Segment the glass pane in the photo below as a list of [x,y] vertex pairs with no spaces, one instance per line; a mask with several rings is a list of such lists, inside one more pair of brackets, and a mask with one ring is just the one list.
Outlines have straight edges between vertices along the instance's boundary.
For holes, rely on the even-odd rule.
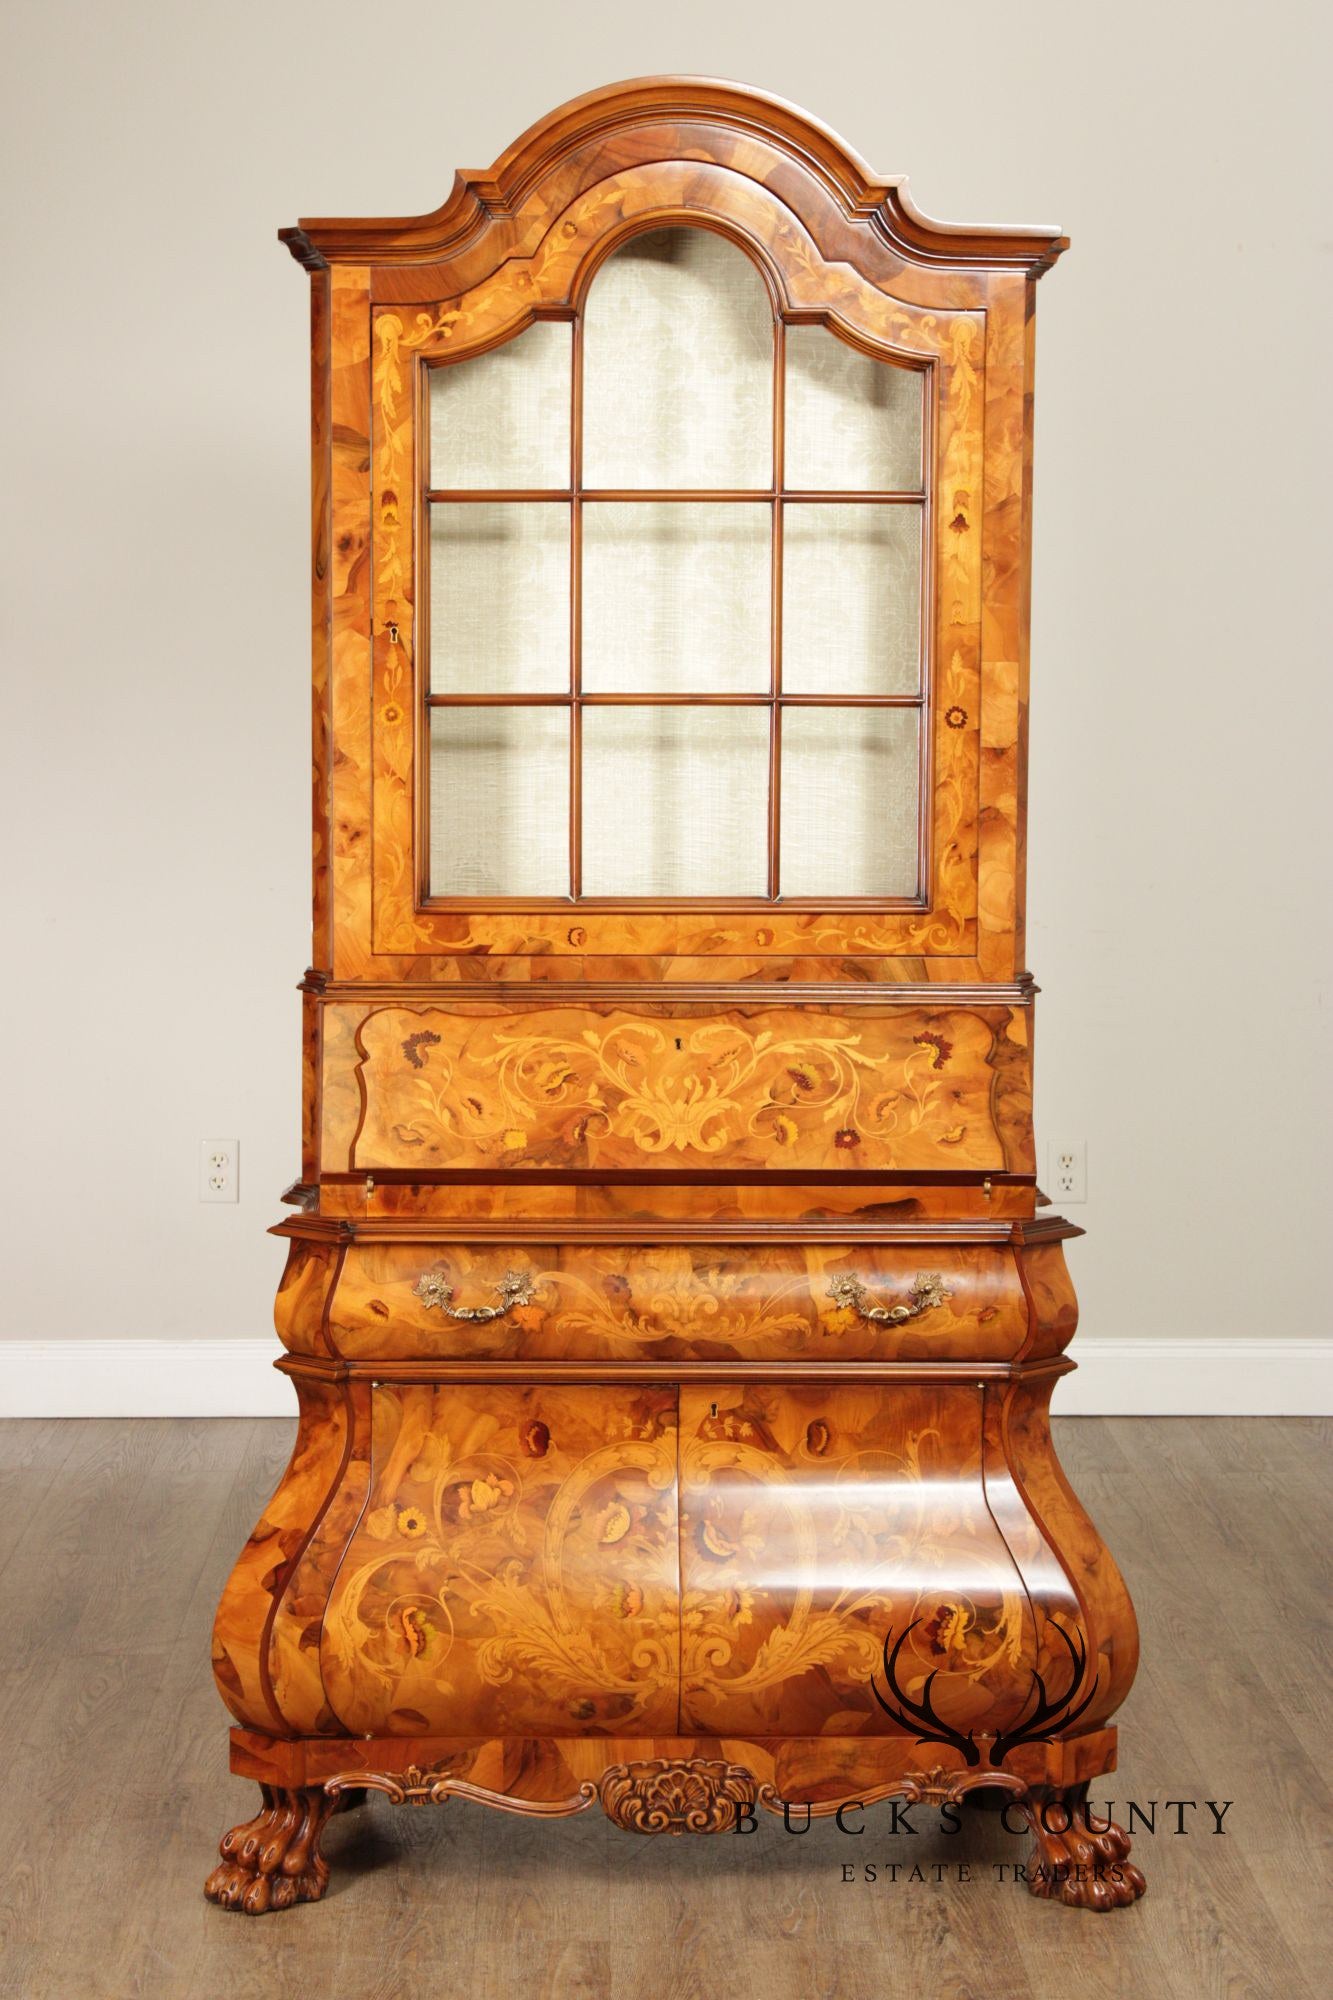
[[570,509],[565,503],[435,503],[431,508],[430,671],[432,692],[561,692],[569,686]]
[[771,681],[771,510],[766,504],[586,503],[583,512],[582,687],[593,692],[765,692]]
[[924,372],[875,359],[854,348],[823,327],[789,327],[786,337],[785,434],[785,486],[797,490],[918,490],[921,485]]
[[430,369],[431,485],[437,489],[567,487],[570,482],[570,411],[572,387],[572,328],[568,322],[537,322],[513,339],[468,360]]
[[920,685],[921,511],[917,505],[788,505],[784,509],[783,576],[783,688],[791,693],[880,694],[915,692]]
[[564,707],[486,708],[451,707],[430,712],[430,882],[433,895],[561,896],[569,894],[568,834],[569,712]]
[[616,707],[591,707],[583,710],[583,784],[582,886],[584,895],[661,897],[764,896],[767,892],[768,709],[764,707]]
[[785,708],[782,715],[780,885],[783,897],[911,896],[917,890],[918,713],[917,709]]
[[584,322],[583,483],[589,487],[636,488],[768,487],[771,483],[773,314],[766,289],[755,265],[740,248],[708,229],[677,228],[636,236],[610,257],[591,287]]

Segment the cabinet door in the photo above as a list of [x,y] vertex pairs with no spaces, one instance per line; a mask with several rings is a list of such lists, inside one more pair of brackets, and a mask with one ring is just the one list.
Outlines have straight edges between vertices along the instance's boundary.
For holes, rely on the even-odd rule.
[[903,1733],[874,1697],[872,1675],[892,1701],[884,1670],[885,1645],[912,1628],[896,1663],[897,1696],[919,1701],[929,1674],[936,1711],[961,1732],[998,1728],[1028,1687],[1032,1619],[1020,1576],[987,1506],[981,1471],[981,1391],[969,1385],[684,1387],[681,1394],[682,1731],[793,1736]]
[[329,1704],[348,1733],[467,1736],[670,1733],[676,1729],[679,1665],[676,1391],[668,1388],[377,1385],[373,1401],[371,1490],[365,1513],[341,1566],[324,1621],[320,1658]]
[[[376,495],[373,905],[376,952],[532,954],[970,954],[977,948],[984,319],[974,311],[896,297],[843,263],[794,258],[789,216],[766,191],[747,194],[739,211],[679,218],[668,168],[644,168],[620,202],[574,203],[559,226],[560,255],[521,273],[513,264],[412,320],[387,303],[373,312]],[[989,711],[1000,749],[1010,699]]]

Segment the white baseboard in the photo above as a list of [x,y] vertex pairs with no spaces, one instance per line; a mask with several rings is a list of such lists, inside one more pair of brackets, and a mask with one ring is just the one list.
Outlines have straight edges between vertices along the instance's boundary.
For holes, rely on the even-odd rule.
[[1109,1415],[1208,1416],[1321,1416],[1333,1413],[1333,1340],[1316,1338],[1076,1339],[1072,1350],[1078,1369],[1057,1384],[1052,1406],[1055,1416]]
[[[280,1350],[274,1339],[143,1339],[0,1341],[0,1417],[160,1417],[291,1416],[296,1408],[293,1387],[271,1364]],[[1055,1415],[1333,1415],[1333,1341],[1324,1339],[1083,1339],[1074,1343],[1079,1369],[1056,1385]]]
[[272,1366],[282,1350],[275,1337],[260,1339],[79,1339],[0,1342],[0,1417],[172,1417],[292,1416],[297,1408],[293,1384]]

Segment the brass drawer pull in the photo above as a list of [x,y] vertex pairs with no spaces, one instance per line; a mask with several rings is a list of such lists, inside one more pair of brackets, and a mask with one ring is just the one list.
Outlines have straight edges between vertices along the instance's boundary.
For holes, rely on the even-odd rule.
[[845,1276],[835,1278],[829,1288],[829,1296],[837,1305],[851,1310],[862,1320],[877,1324],[900,1324],[943,1304],[952,1294],[945,1286],[940,1272],[916,1274],[906,1302],[884,1307],[869,1304],[865,1288],[856,1278]]
[[450,1303],[454,1295],[452,1286],[437,1274],[426,1274],[419,1281],[414,1291],[428,1309],[437,1307],[451,1320],[476,1324],[486,1323],[502,1317],[513,1309],[527,1305],[534,1297],[535,1287],[531,1277],[510,1270],[494,1288],[503,1302],[493,1307],[454,1308]]

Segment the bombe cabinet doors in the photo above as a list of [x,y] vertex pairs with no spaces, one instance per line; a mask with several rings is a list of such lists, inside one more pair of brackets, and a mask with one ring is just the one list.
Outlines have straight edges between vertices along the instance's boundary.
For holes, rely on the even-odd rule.
[[[902,1715],[930,1675],[941,1724],[959,1738],[1009,1727],[1029,1699],[1039,1637],[1025,1579],[989,1506],[983,1472],[983,1390],[973,1385],[859,1383],[685,1387],[681,1397],[682,1729],[731,1736],[899,1735],[916,1726]],[[1053,1566],[1042,1608],[1079,1616],[1064,1579]],[[1015,1512],[1031,1542],[1034,1524]]]
[[679,1692],[678,1516],[675,1389],[649,1387],[380,1384],[373,1392],[370,1484],[366,1506],[337,1572],[319,1642],[324,1688],[337,1727],[354,1736],[648,1735],[676,1730]]

